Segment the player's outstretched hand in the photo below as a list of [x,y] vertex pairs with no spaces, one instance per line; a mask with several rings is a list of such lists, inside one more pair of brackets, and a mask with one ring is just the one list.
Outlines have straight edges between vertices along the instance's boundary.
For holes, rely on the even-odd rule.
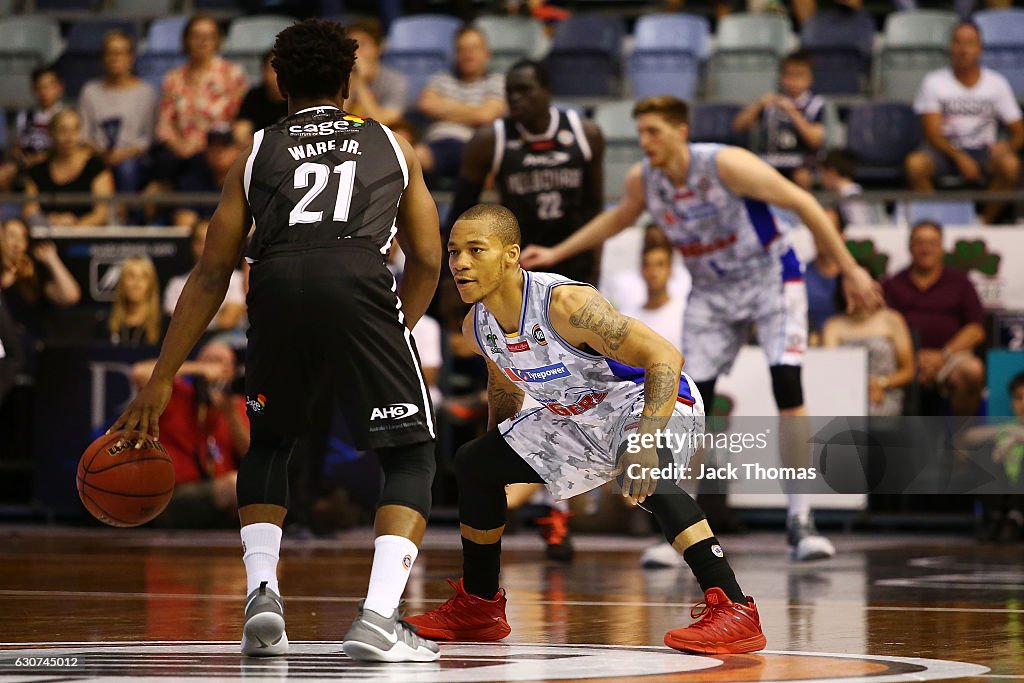
[[172,392],[172,382],[151,379],[136,396],[123,413],[112,425],[107,431],[108,434],[115,431],[125,431],[127,437],[137,441],[136,449],[141,447],[141,441],[148,437],[159,440],[159,418],[166,407]]
[[857,266],[853,271],[844,275],[843,280],[844,292],[848,303],[847,308],[847,313],[853,313],[859,311],[870,312],[884,307],[885,303],[881,286],[863,267]]
[[642,503],[649,496],[654,494],[658,481],[651,475],[659,466],[659,459],[656,450],[652,448],[641,448],[639,452],[633,453],[626,451],[621,457],[617,468],[615,472],[622,475],[622,496],[628,498],[634,504]]
[[555,265],[558,261],[555,257],[555,253],[553,248],[536,245],[528,245],[522,252],[520,258],[520,264],[524,269],[531,270],[540,270]]

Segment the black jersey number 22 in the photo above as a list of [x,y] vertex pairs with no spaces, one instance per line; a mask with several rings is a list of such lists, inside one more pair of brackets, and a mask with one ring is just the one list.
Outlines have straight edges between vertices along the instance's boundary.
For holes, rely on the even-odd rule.
[[[310,188],[289,214],[289,225],[317,223],[323,221],[323,211],[307,211],[309,206],[327,187],[332,176],[332,169],[326,164],[311,162],[306,162],[296,168],[294,174],[294,189]],[[356,178],[356,160],[350,160],[334,166],[333,173],[339,175],[339,186],[332,220],[336,222],[347,222]]]

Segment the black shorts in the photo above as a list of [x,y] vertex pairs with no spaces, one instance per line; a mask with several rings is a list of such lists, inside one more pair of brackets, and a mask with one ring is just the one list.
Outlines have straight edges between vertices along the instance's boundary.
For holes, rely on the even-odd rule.
[[432,408],[412,336],[402,320],[394,279],[377,247],[367,239],[344,239],[322,245],[271,248],[251,269],[247,302],[249,322],[246,368],[246,399],[251,427],[286,437],[305,435],[311,424],[311,404],[314,398],[333,398],[341,408],[357,448],[364,449],[398,446],[432,440],[436,437]]

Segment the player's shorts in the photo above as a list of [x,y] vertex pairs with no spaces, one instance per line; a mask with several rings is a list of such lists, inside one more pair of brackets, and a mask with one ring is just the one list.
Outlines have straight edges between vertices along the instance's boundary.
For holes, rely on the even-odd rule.
[[683,350],[686,372],[698,382],[706,382],[728,373],[741,347],[749,338],[752,325],[756,325],[757,339],[766,355],[769,366],[784,365],[801,366],[807,345],[807,297],[805,283],[801,280],[782,281],[781,271],[772,270],[759,277],[730,282],[724,281],[705,286],[694,284],[688,299],[684,315]]
[[245,377],[248,414],[254,429],[258,426],[281,436],[301,436],[310,428],[312,400],[335,400],[342,412],[356,446],[361,449],[397,446],[435,439],[435,429],[432,408],[412,336],[403,321],[395,281],[375,243],[365,239],[347,239],[314,246],[279,247],[270,250],[251,268],[247,301],[249,322]]
[[[637,431],[644,404],[643,386],[639,385],[634,391],[635,395],[618,417],[610,416],[605,422],[582,424],[573,418],[560,416],[543,407],[528,408],[500,424],[498,430],[508,445],[538,473],[547,488],[556,499],[563,500],[586,492],[614,479],[617,455],[628,438]],[[693,380],[686,376],[694,402],[692,406],[677,400],[668,428],[674,433],[703,434],[705,425],[703,402]],[[694,452],[693,442],[687,441],[685,447],[673,450],[673,458],[680,471],[687,466]]]

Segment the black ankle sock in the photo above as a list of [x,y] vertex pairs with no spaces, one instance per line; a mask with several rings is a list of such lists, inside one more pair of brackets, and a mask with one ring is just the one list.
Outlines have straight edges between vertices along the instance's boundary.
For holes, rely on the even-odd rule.
[[462,537],[463,555],[463,584],[467,593],[481,597],[488,600],[492,600],[498,591],[499,582],[501,544],[500,539],[492,544],[478,544]]
[[736,579],[733,570],[726,559],[717,538],[713,536],[691,546],[684,551],[683,557],[704,591],[712,587],[720,587],[731,600],[742,605],[747,605],[747,600]]

